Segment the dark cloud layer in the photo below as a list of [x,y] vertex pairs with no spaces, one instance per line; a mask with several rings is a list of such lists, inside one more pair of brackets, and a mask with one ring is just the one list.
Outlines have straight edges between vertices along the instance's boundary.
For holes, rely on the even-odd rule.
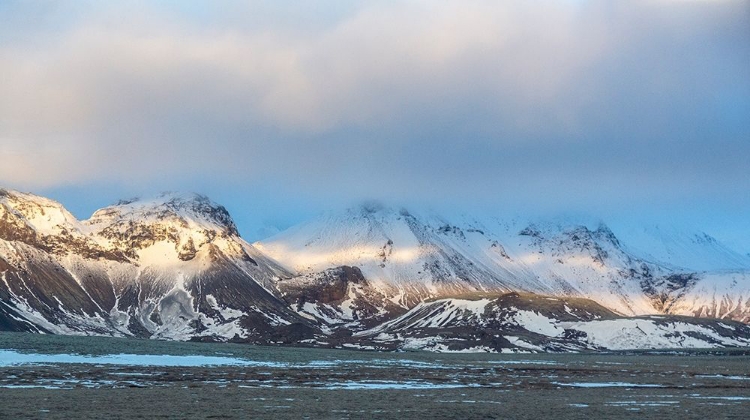
[[158,2],[3,2],[0,6],[0,156],[0,183],[16,188],[47,192],[72,201],[90,189],[95,201],[164,189],[200,190],[235,208],[250,238],[263,223],[282,225],[314,211],[368,198],[451,207],[500,208],[515,211],[586,211],[612,214],[623,208],[661,216],[688,211],[708,217],[722,215],[725,226],[745,221],[750,207],[750,3],[743,1],[673,1],[586,2],[573,0],[553,2],[292,2]]

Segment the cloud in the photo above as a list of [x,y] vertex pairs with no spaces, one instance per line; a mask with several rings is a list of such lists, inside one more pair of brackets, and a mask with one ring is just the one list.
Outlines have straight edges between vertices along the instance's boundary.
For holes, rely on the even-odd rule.
[[750,82],[745,74],[750,65],[750,13],[746,2],[683,2],[661,1],[609,2],[439,2],[397,1],[300,4],[289,8],[270,2],[95,3],[87,6],[47,8],[33,2],[10,3],[0,10],[0,18],[9,25],[0,30],[0,156],[0,183],[34,190],[99,182],[142,188],[192,189],[196,185],[209,190],[230,183],[242,194],[244,185],[272,185],[279,194],[342,200],[367,196],[440,202],[524,203],[528,206],[591,206],[662,200],[741,202],[750,185],[746,172],[750,154]]

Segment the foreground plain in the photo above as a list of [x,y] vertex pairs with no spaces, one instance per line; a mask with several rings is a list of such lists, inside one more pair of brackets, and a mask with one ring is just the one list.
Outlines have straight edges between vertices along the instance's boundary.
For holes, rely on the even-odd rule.
[[746,418],[750,412],[750,356],[746,350],[729,350],[587,354],[477,354],[381,353],[337,350],[301,349],[206,343],[188,343],[92,337],[68,337],[0,332],[0,418],[402,418],[729,418]]

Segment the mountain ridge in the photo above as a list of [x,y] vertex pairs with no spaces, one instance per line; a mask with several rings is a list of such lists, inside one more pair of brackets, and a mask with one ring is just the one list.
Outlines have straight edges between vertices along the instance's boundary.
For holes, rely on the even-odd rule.
[[[589,225],[463,217],[457,219],[371,204],[329,214],[253,244],[243,241],[228,210],[199,194],[166,193],[154,198],[122,201],[94,212],[89,219],[79,221],[58,202],[34,195],[0,188],[0,328],[62,334],[102,334],[185,340],[208,340],[324,346],[350,346],[375,349],[412,348],[417,342],[432,350],[460,347],[461,339],[452,339],[449,347],[406,339],[413,332],[393,331],[390,340],[376,340],[366,333],[415,314],[443,298],[477,309],[482,301],[510,303],[513,292],[545,299],[566,299],[570,306],[602,304],[624,324],[629,316],[686,315],[750,322],[747,275],[741,265],[726,271],[682,270],[679,266],[650,261],[631,251],[606,224]],[[495,350],[556,351],[606,348],[608,341],[587,344],[580,333],[558,334],[556,325],[567,322],[568,313],[549,313],[552,336],[546,338],[489,340]],[[724,345],[744,336],[741,327],[723,335],[720,321],[694,319],[686,331],[708,322],[714,332],[693,341],[655,340],[635,343]],[[494,317],[506,319],[497,332],[498,338],[524,326],[513,321],[514,312],[505,307]],[[723,252],[717,241],[707,237],[691,251],[703,246]],[[482,322],[460,326],[472,336],[487,326]],[[465,348],[488,349],[486,341],[464,340]],[[654,326],[653,333],[661,337],[675,333]],[[452,326],[446,324],[444,333],[450,335]]]
[[[365,206],[328,214],[318,219],[297,226],[253,245],[292,270],[308,276],[338,266],[356,266],[383,293],[407,306],[417,301],[440,296],[453,296],[467,291],[526,292],[549,295],[587,297],[625,315],[644,315],[667,311],[679,315],[711,314],[718,317],[729,316],[744,322],[748,319],[748,271],[741,266],[707,270],[687,268],[632,251],[632,247],[622,243],[613,231],[602,222],[567,225],[560,221],[529,221],[492,218],[480,219],[472,216],[449,219],[432,214],[423,215],[405,210],[379,206]],[[716,240],[703,234],[703,244],[691,243],[691,254],[699,244],[707,247],[710,257],[724,250]],[[695,289],[703,292],[690,294]]]

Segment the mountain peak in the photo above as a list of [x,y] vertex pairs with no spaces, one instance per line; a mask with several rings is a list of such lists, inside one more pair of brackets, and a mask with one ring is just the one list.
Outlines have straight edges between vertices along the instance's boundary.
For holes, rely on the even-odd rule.
[[121,200],[115,204],[96,211],[86,223],[93,225],[106,224],[116,220],[125,220],[155,222],[171,220],[185,227],[189,225],[195,225],[204,229],[215,230],[231,236],[239,236],[235,223],[225,207],[212,201],[205,195],[194,193],[165,192],[153,198]]
[[63,230],[78,225],[77,219],[69,212],[64,207],[61,203],[44,197],[3,188],[0,188],[0,206],[6,212],[13,213],[15,218],[21,218],[24,224],[40,233],[47,234],[56,234]]
[[333,212],[331,213],[346,217],[353,216],[370,217],[375,217],[380,218],[393,216],[395,217],[408,215],[410,213],[404,208],[392,206],[377,200],[367,200],[348,208],[343,212]]

